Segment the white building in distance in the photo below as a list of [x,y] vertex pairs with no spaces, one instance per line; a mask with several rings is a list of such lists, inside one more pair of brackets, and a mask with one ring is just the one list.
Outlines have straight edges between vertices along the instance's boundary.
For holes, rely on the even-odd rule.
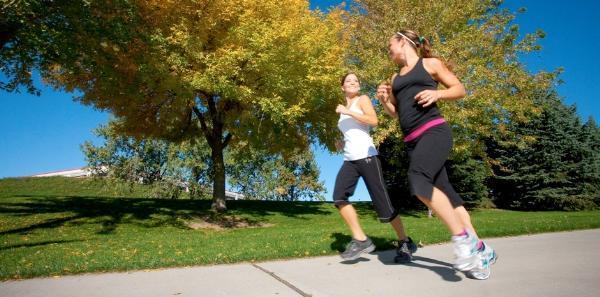
[[70,169],[50,172],[33,175],[30,177],[50,177],[55,176],[74,177],[79,178],[83,177],[87,177],[91,176],[91,171],[88,170],[87,167],[82,167],[80,168]]
[[[79,178],[90,177],[92,172],[86,167],[82,167],[80,168],[70,169],[50,172],[33,175],[30,177],[49,177],[58,176]],[[225,194],[227,200],[242,200],[246,197],[244,195],[236,192],[226,191]],[[189,193],[189,188],[185,184],[181,186],[183,186],[185,191]]]

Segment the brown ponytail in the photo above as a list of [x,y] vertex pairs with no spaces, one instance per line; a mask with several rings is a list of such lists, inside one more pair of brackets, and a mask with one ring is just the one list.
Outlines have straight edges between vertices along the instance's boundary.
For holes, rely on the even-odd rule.
[[419,36],[415,31],[409,30],[400,30],[393,36],[399,41],[405,38],[409,40],[409,44],[413,47],[422,58],[437,58],[441,61],[452,71],[454,65],[449,61],[446,60],[439,57],[433,53],[433,49],[429,39],[423,36]]
[[395,34],[396,40],[401,40],[402,38],[406,38],[409,40],[409,44],[413,47],[422,58],[434,58],[432,57],[438,58],[433,53],[432,47],[430,42],[427,38],[420,36],[415,32],[411,30],[401,30]]
[[438,57],[434,55],[433,52],[430,42],[427,38],[423,37],[419,37],[419,43],[416,44],[418,45],[420,44],[419,49],[420,47],[420,53],[421,57],[425,58]]

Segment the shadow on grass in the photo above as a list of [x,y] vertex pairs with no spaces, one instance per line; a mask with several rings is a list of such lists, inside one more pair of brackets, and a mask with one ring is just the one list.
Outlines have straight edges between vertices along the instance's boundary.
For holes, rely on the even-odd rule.
[[54,240],[52,241],[46,241],[31,243],[25,243],[10,245],[4,246],[0,246],[0,251],[3,250],[14,249],[12,248],[32,247],[43,246],[53,244],[58,244],[83,241],[81,240]]
[[19,217],[37,215],[62,215],[62,217],[48,219],[15,229],[1,231],[0,235],[15,234],[23,234],[42,229],[50,229],[62,226],[73,226],[87,224],[100,224],[101,228],[97,233],[102,234],[111,234],[121,224],[132,224],[148,228],[166,226],[188,229],[185,221],[201,218],[211,223],[215,223],[228,228],[227,220],[241,221],[250,226],[257,226],[267,221],[269,216],[280,215],[304,220],[304,215],[326,215],[332,213],[322,203],[304,202],[246,201],[228,201],[228,212],[221,214],[216,214],[210,210],[211,200],[176,200],[137,198],[105,198],[82,196],[27,196],[23,195],[16,197],[28,199],[15,202],[0,202],[0,214]]

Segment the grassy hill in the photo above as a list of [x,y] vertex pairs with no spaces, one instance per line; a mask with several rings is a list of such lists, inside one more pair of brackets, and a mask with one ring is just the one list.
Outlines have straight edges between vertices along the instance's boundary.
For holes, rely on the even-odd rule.
[[[337,254],[350,239],[349,233],[333,204],[324,202],[228,201],[229,212],[219,216],[209,211],[210,201],[185,199],[179,200],[142,198],[151,189],[137,184],[131,192],[123,185],[108,185],[93,179],[51,178],[0,179],[0,279],[14,279],[91,272],[132,270],[178,266],[201,265]],[[600,227],[600,211],[572,212],[522,212],[499,210],[477,210],[472,212],[473,222],[482,238]],[[401,214],[410,236],[425,245],[447,241],[449,236],[444,226],[436,218],[428,218],[425,212],[408,212]],[[370,203],[358,203],[357,208],[364,228],[380,250],[393,248],[394,233],[390,226],[378,222]]]

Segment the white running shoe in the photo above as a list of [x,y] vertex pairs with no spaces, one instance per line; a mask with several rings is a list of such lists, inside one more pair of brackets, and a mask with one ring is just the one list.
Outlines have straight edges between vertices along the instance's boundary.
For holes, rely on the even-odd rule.
[[480,261],[476,267],[468,272],[469,275],[474,278],[479,280],[483,280],[488,279],[491,273],[491,265],[495,263],[498,257],[496,253],[493,248],[483,242],[483,250],[479,250],[478,255]]
[[481,251],[482,257],[482,258],[487,259],[487,260],[490,264],[491,265],[495,264],[495,263],[498,258],[498,256],[494,249],[486,243],[483,243],[484,247],[483,251]]
[[478,239],[474,236],[467,233],[466,235],[452,236],[453,247],[455,256],[455,262],[453,266],[456,270],[463,271],[468,271],[473,269],[479,264],[480,260],[477,249],[477,245]]

